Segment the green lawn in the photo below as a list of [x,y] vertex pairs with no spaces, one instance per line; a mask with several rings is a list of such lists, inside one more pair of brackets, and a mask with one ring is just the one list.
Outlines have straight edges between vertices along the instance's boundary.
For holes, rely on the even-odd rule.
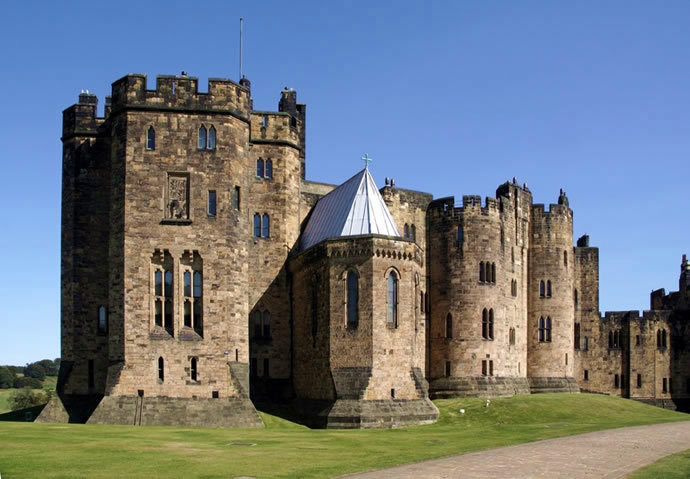
[[[385,467],[476,450],[616,427],[688,420],[690,416],[604,395],[576,394],[539,394],[492,400],[489,408],[484,407],[485,401],[480,399],[457,399],[435,401],[441,412],[440,420],[433,425],[387,430],[314,430],[262,413],[266,429],[221,429],[16,423],[0,422],[0,473],[4,479],[16,477],[206,477],[326,477],[352,472]],[[460,407],[466,409],[463,416],[459,412]]]
[[635,472],[628,476],[628,479],[675,479],[690,478],[690,449],[683,452],[668,456]]

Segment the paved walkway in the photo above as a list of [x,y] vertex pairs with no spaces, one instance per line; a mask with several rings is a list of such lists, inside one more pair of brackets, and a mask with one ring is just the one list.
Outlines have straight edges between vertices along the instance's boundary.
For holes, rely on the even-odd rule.
[[346,476],[350,478],[416,478],[434,479],[439,478],[550,478],[557,477],[580,478],[620,478],[665,456],[690,449],[690,421],[676,423],[615,429],[476,452],[366,473]]

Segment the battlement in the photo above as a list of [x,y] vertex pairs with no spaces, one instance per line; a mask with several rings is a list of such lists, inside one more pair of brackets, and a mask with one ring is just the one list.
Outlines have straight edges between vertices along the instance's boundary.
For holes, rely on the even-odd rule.
[[301,126],[301,120],[286,112],[252,111],[250,115],[250,141],[255,142],[268,142],[287,143],[301,149],[301,144],[299,130]]
[[[99,127],[105,119],[97,117],[97,112],[98,100],[97,96],[86,91],[81,91],[78,102],[63,111],[63,131],[62,136],[63,140],[73,136],[96,136]],[[106,108],[109,102],[106,99]]]
[[631,310],[629,311],[609,311],[605,312],[601,319],[605,321],[618,321],[640,319],[640,311],[636,310]]
[[572,218],[572,210],[568,206],[561,204],[550,204],[547,211],[544,204],[532,204],[532,214],[535,219],[541,218],[548,219],[549,217],[560,216]]
[[143,74],[129,74],[112,83],[112,112],[115,113],[123,109],[140,109],[186,111],[214,112],[233,115],[243,119],[248,119],[251,103],[249,85],[247,81],[245,86],[228,79],[208,78],[208,93],[203,93],[198,91],[198,78],[189,76],[184,73],[180,75],[160,75],[156,77],[156,88],[150,91],[147,87],[147,76]]

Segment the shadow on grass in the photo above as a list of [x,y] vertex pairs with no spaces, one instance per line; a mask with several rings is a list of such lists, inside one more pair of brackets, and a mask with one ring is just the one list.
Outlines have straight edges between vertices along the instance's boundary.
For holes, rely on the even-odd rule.
[[33,422],[39,415],[46,405],[46,404],[17,410],[2,414],[0,414],[0,421],[25,422]]

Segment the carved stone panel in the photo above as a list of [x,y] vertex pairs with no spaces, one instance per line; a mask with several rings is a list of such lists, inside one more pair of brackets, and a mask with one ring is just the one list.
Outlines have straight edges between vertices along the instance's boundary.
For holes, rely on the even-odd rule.
[[189,174],[169,173],[167,187],[166,210],[166,218],[171,219],[189,219]]

